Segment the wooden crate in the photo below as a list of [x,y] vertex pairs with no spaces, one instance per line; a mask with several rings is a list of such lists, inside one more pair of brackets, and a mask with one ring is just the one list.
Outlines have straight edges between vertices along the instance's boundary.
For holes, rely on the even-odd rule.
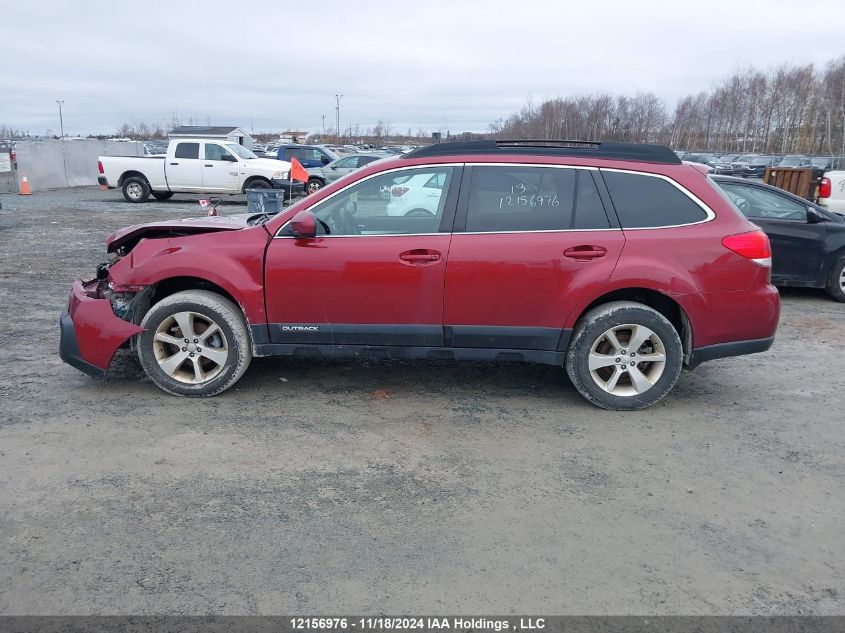
[[767,167],[764,176],[764,183],[777,187],[811,201],[817,201],[817,191],[820,180],[820,171],[814,168],[789,168]]

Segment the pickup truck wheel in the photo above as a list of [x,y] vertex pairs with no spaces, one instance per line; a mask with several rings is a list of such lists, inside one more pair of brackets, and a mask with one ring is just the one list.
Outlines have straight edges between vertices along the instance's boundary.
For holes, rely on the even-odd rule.
[[841,257],[838,261],[832,268],[826,289],[829,295],[834,299],[840,302],[845,302],[845,257]]
[[137,176],[132,176],[125,179],[122,186],[122,192],[126,200],[131,203],[141,203],[145,202],[149,199],[151,192],[149,185],[145,179]]
[[305,188],[308,195],[315,193],[321,189],[325,185],[321,180],[314,178],[308,180]]
[[272,187],[271,183],[265,180],[261,179],[256,179],[247,184],[243,189],[271,189]]
[[567,372],[574,386],[588,401],[601,408],[616,410],[638,410],[653,405],[664,397],[676,383],[682,367],[683,349],[679,336],[673,325],[662,314],[643,304],[624,301],[617,301],[595,307],[585,315],[573,335],[565,362]]
[[145,372],[159,388],[174,395],[200,397],[217,395],[232,386],[245,372],[252,358],[250,337],[240,309],[227,299],[213,292],[197,290],[191,290],[170,295],[153,306],[145,316],[141,324],[144,330],[139,336],[137,345],[139,360]]
[[157,200],[163,201],[169,199],[173,196],[173,192],[152,192],[152,196]]

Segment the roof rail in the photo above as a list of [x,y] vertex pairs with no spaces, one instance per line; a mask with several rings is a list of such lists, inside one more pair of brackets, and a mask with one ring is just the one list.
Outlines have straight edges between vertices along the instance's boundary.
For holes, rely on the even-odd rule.
[[542,140],[489,140],[446,142],[419,148],[403,155],[402,158],[419,158],[471,154],[573,156],[634,161],[667,164],[681,164],[681,161],[670,148],[661,145],[577,140]]

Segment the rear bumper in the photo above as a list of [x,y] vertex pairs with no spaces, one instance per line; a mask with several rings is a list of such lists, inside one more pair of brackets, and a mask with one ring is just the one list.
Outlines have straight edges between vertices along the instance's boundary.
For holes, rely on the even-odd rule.
[[109,300],[98,296],[98,284],[96,280],[84,283],[78,280],[73,285],[67,308],[60,318],[60,341],[59,352],[60,358],[72,366],[92,376],[99,377],[104,376],[116,351],[130,338],[144,329],[139,326],[123,320],[115,315]]
[[299,181],[272,179],[271,182],[274,189],[280,189],[285,191],[291,195],[295,195],[303,193],[305,188],[305,184]]
[[764,352],[770,349],[774,341],[774,336],[765,338],[721,343],[693,349],[687,366],[692,369],[704,362],[720,358],[744,355]]

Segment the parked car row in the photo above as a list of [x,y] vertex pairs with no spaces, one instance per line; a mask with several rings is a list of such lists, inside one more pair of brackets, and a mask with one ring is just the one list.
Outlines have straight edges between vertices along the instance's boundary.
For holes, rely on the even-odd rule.
[[762,178],[767,167],[792,168],[816,168],[823,172],[836,169],[841,165],[845,165],[845,157],[829,156],[810,156],[794,154],[790,155],[756,154],[735,154],[701,153],[681,151],[676,151],[677,156],[685,161],[707,165],[714,174],[747,177],[757,177]]

